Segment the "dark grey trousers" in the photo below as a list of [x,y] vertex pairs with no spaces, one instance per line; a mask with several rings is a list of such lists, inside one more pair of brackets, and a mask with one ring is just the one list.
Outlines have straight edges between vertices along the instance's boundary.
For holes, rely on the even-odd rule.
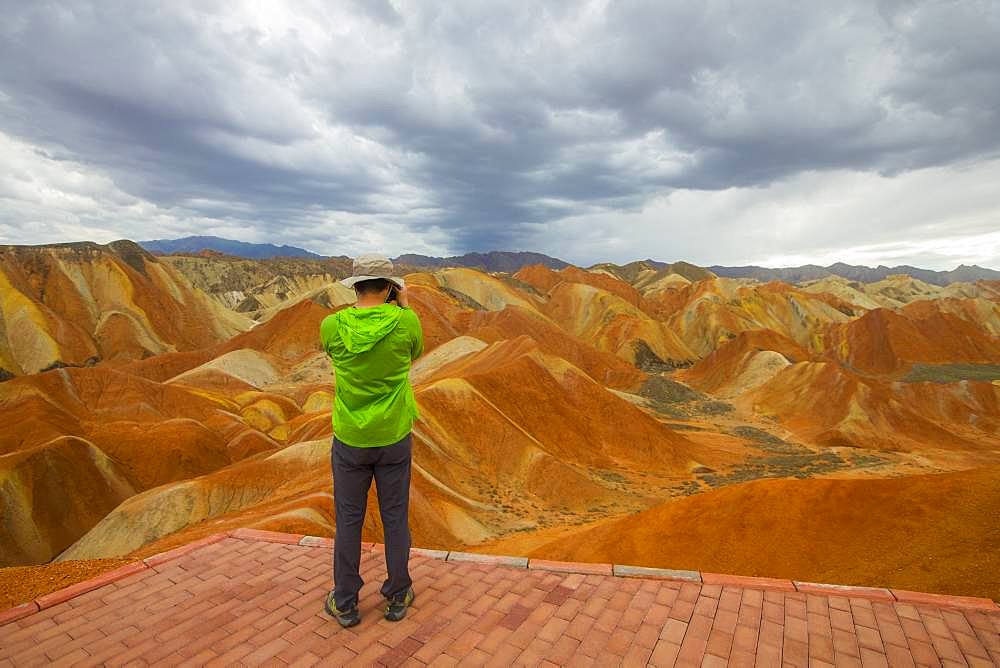
[[356,604],[363,581],[360,575],[361,533],[366,512],[368,491],[374,476],[384,532],[387,577],[381,588],[382,595],[387,598],[412,586],[408,568],[411,539],[408,522],[409,492],[411,472],[412,436],[408,434],[398,442],[382,447],[351,447],[334,436],[331,455],[336,523],[334,543],[334,598],[337,609],[346,610]]

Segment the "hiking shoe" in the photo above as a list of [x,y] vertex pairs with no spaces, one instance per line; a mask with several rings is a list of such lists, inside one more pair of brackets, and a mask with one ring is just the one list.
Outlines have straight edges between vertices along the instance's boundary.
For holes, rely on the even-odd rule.
[[356,604],[349,609],[344,611],[339,610],[335,605],[334,592],[330,591],[325,602],[324,606],[326,613],[335,618],[343,628],[347,628],[356,625],[360,623],[360,615],[357,604]]
[[399,593],[387,599],[384,616],[387,621],[400,621],[405,617],[407,608],[411,605],[416,595],[411,587],[404,592]]

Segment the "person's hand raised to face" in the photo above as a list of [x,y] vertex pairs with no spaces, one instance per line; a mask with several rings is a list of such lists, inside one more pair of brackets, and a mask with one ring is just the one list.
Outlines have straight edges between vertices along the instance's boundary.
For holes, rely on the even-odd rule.
[[395,289],[396,296],[395,300],[397,304],[401,307],[408,307],[408,302],[407,289],[405,286],[401,288],[397,287]]

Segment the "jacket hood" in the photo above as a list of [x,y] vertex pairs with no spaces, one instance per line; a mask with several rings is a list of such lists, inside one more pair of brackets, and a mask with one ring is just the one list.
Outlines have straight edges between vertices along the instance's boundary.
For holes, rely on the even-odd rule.
[[338,312],[339,333],[344,344],[348,351],[355,353],[365,352],[371,348],[394,329],[398,323],[401,315],[402,309],[393,304],[383,304],[378,306],[366,308],[349,307]]

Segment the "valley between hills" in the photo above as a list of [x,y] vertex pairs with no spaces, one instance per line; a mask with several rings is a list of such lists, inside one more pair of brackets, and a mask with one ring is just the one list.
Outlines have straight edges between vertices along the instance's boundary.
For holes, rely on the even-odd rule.
[[[933,285],[903,274],[868,283],[831,276],[799,283],[726,278],[684,262],[662,267],[639,263],[551,269],[538,263],[507,273],[460,267],[401,266],[425,335],[425,352],[410,372],[422,417],[414,426],[414,461],[410,515],[414,546],[687,569],[1000,597],[1000,280]],[[212,253],[154,256],[131,241],[0,247],[0,526],[0,606],[13,605],[89,575],[215,532],[240,526],[330,536],[334,525],[330,468],[332,370],[317,337],[324,316],[353,304],[354,293],[336,281],[351,272],[348,258],[251,260]],[[374,488],[364,539],[382,540]]]

